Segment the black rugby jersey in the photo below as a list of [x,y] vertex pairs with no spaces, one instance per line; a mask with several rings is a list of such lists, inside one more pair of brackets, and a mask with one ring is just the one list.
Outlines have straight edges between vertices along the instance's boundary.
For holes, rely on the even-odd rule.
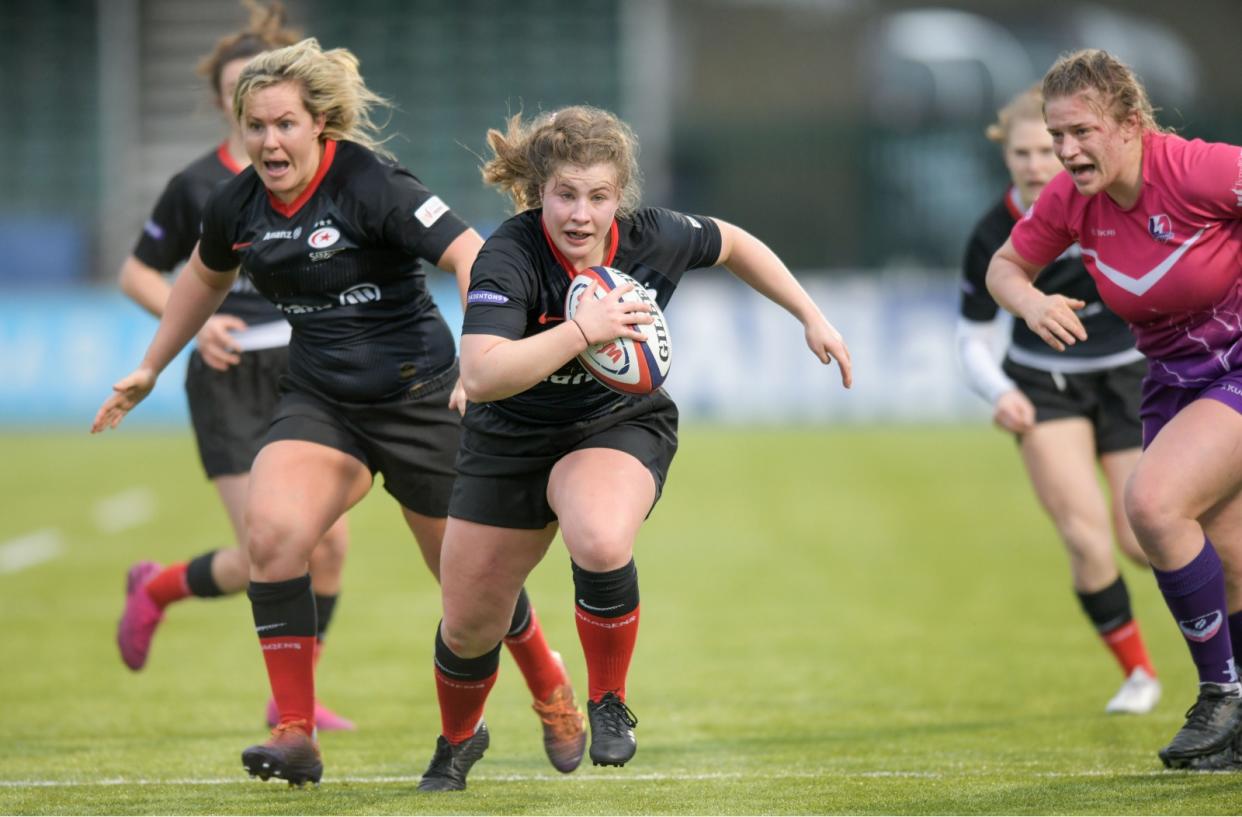
[[[199,237],[204,206],[214,187],[232,178],[242,170],[229,155],[226,145],[222,145],[199,158],[171,178],[157,202],[132,253],[139,261],[160,272],[169,273],[188,259]],[[238,277],[218,312],[238,317],[250,326],[284,320],[282,314],[256,291],[249,278],[244,274]]]
[[[1088,340],[1066,347],[1065,352],[1055,352],[1019,318],[1013,321],[1011,353],[1016,352],[1021,362],[1033,365],[1040,358],[1050,359],[1054,356],[1084,362],[1090,359],[1108,357],[1133,350],[1136,344],[1127,323],[1103,305],[1095,284],[1082,262],[1078,246],[1074,246],[1042,270],[1034,282],[1036,287],[1047,294],[1059,294],[1084,301],[1087,306],[1077,313],[1088,335]],[[1022,212],[1018,209],[1016,191],[1011,187],[1007,194],[981,218],[970,237],[964,259],[961,287],[960,316],[971,321],[986,322],[996,318],[999,307],[986,288],[986,272],[993,256],[1004,244]]]
[[332,398],[348,402],[374,402],[393,398],[449,367],[457,357],[453,336],[428,291],[419,258],[436,263],[453,241],[469,228],[411,173],[355,143],[327,141],[316,176],[297,200],[286,206],[268,192],[252,167],[216,190],[207,204],[199,255],[210,269],[224,271],[244,265],[259,291],[282,310],[293,327],[289,368],[292,380]]
[[[506,220],[486,242],[473,268],[462,334],[493,335],[515,340],[543,332],[563,321],[566,290],[575,273],[570,262],[561,255],[543,229],[540,209],[532,209]],[[717,224],[710,218],[686,215],[659,208],[643,208],[628,217],[614,220],[605,265],[627,273],[653,293],[658,304],[665,309],[685,270],[713,266],[720,256],[721,238]],[[527,423],[562,424],[591,418],[650,396],[621,396],[595,381],[575,358],[548,378],[519,394],[487,404],[470,404],[464,422],[467,427],[485,430],[490,413]]]

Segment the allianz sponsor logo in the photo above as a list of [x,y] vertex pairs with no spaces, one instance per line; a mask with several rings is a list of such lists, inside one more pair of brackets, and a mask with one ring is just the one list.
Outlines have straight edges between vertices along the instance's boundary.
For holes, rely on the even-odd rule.
[[259,241],[278,240],[290,240],[300,238],[303,229],[299,226],[291,230],[279,230],[267,231]]
[[342,292],[339,297],[340,304],[345,306],[376,302],[381,299],[381,291],[379,287],[370,283],[363,283],[352,287]]

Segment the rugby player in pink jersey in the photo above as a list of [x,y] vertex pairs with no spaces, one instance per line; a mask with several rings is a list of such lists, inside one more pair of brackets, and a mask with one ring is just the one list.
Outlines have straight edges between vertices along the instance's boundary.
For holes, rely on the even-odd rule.
[[1060,58],[1043,79],[1045,121],[1065,171],[1053,179],[993,258],[986,277],[992,295],[1057,351],[1085,340],[1086,333],[1076,312],[1084,302],[1038,291],[1031,283],[1039,271],[1075,241],[1106,305],[1132,325],[1138,347],[1150,359],[1142,400],[1144,451],[1126,489],[1126,512],[1199,673],[1199,693],[1183,727],[1158,754],[1167,767],[1242,768],[1242,694],[1234,659],[1242,637],[1242,441],[1242,148],[1186,139],[1158,127],[1145,91],[1128,67],[1101,50],[1084,50]]

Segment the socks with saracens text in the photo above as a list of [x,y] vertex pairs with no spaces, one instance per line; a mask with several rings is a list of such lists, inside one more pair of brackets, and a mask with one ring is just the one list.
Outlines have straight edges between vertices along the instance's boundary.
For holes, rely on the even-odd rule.
[[280,714],[280,723],[304,720],[309,732],[314,726],[314,663],[316,647],[316,611],[309,574],[294,579],[277,582],[250,582],[248,591],[256,629],[263,652],[273,696]]
[[629,563],[615,570],[597,573],[586,570],[571,562],[575,589],[575,613],[577,628],[586,659],[590,700],[598,702],[604,694],[611,691],[624,701],[627,674],[635,646],[640,614],[638,580],[635,563],[632,558]]
[[462,658],[453,653],[445,643],[437,625],[435,644],[435,679],[442,724],[442,735],[452,744],[459,744],[471,737],[482,720],[487,697],[497,678],[501,644],[497,644],[493,650],[475,658]]

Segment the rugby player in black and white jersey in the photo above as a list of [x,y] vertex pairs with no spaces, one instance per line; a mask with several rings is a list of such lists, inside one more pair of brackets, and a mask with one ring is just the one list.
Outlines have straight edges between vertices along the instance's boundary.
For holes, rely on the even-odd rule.
[[[209,598],[241,593],[249,582],[249,563],[244,547],[244,506],[251,465],[267,432],[278,395],[278,380],[287,368],[289,326],[283,315],[255,290],[246,276],[240,276],[220,307],[199,332],[187,368],[186,393],[203,469],[220,494],[238,543],[164,566],[144,559],[128,570],[125,608],[118,625],[117,640],[123,661],[134,671],[144,668],[153,638],[168,605],[186,598]],[[233,91],[242,68],[251,56],[299,41],[299,34],[284,27],[284,9],[278,2],[266,8],[250,2],[251,18],[248,28],[221,38],[200,64],[199,72],[211,82],[214,101],[229,127],[225,141],[174,176],[158,200],[133,251],[122,265],[119,284],[127,295],[158,318],[162,316],[171,288],[163,276],[187,261],[199,237],[204,206],[211,191],[249,166],[239,126],[231,113]],[[311,556],[311,574],[317,613],[317,659],[337,601],[349,536],[343,518],[331,527]],[[320,730],[354,729],[351,722],[316,701],[316,722]],[[279,720],[275,700],[269,699],[265,715],[271,727]]]
[[[306,563],[321,535],[370,490],[376,472],[399,504],[432,573],[439,575],[440,552],[460,433],[461,391],[453,336],[428,292],[421,263],[426,260],[455,275],[463,295],[482,239],[412,174],[395,164],[380,145],[370,110],[385,102],[364,86],[355,56],[342,48],[324,52],[313,39],[254,57],[240,75],[232,104],[252,166],[214,190],[205,207],[202,235],[170,297],[159,328],[140,368],[117,383],[95,420],[94,431],[114,426],[151,390],[158,374],[219,307],[243,266],[259,291],[282,310],[292,325],[288,370],[270,429],[252,469],[245,518],[250,564],[249,596],[280,719],[269,740],[242,752],[243,765],[254,775],[300,783],[320,780],[323,768],[315,735],[313,649],[316,612]],[[528,599],[523,591],[511,598],[505,640],[523,673],[544,727],[545,750],[560,772],[576,769],[586,744],[582,717],[560,657],[549,649]]]
[[[1001,145],[1013,184],[977,224],[969,241],[964,260],[957,348],[970,387],[993,406],[995,423],[1018,437],[1025,466],[1037,497],[1053,521],[1069,555],[1072,584],[1082,608],[1122,669],[1125,681],[1104,708],[1108,713],[1148,713],[1158,701],[1162,690],[1132,611],[1129,592],[1112,553],[1114,536],[1122,552],[1140,566],[1148,564],[1126,518],[1123,502],[1125,484],[1140,455],[1141,429],[1138,407],[1146,364],[1125,321],[1104,306],[1075,246],[1041,272],[1035,284],[1045,293],[1060,295],[1074,302],[1088,338],[1056,353],[1022,321],[1014,321],[1002,366],[994,357],[992,335],[1005,323],[998,320],[999,307],[986,288],[986,272],[993,255],[1008,240],[1012,227],[1033,204],[1039,192],[1061,169],[1043,118],[1042,97],[1036,87],[1020,94],[999,112],[998,121],[988,128],[988,137]],[[1109,485],[1110,499],[1104,498],[1097,480],[1097,462]]]
[[597,301],[588,289],[571,321],[564,314],[565,293],[577,270],[604,264],[630,274],[665,306],[686,270],[722,264],[801,321],[809,349],[825,364],[836,358],[846,387],[852,382],[849,355],[843,340],[772,250],[743,230],[715,219],[638,206],[637,144],[631,129],[610,113],[589,107],[574,107],[543,114],[527,125],[514,116],[506,132],[490,131],[487,139],[495,155],[484,167],[484,180],[512,196],[518,212],[488,239],[472,270],[462,341],[462,376],[469,399],[442,557],[443,620],[435,638],[435,666],[442,722],[433,758],[418,787],[424,791],[464,790],[468,771],[490,743],[482,712],[498,670],[498,653],[510,610],[529,572],[542,559],[559,527],[572,561],[576,620],[589,675],[590,756],[596,765],[623,765],[634,756],[636,719],[626,703],[626,679],[638,629],[639,595],[633,548],[639,528],[658,498],[676,448],[677,408],[662,389],[646,396],[621,396],[589,378],[575,358],[590,345],[620,337],[643,338],[635,325],[653,320],[640,304],[619,301],[626,285]]

